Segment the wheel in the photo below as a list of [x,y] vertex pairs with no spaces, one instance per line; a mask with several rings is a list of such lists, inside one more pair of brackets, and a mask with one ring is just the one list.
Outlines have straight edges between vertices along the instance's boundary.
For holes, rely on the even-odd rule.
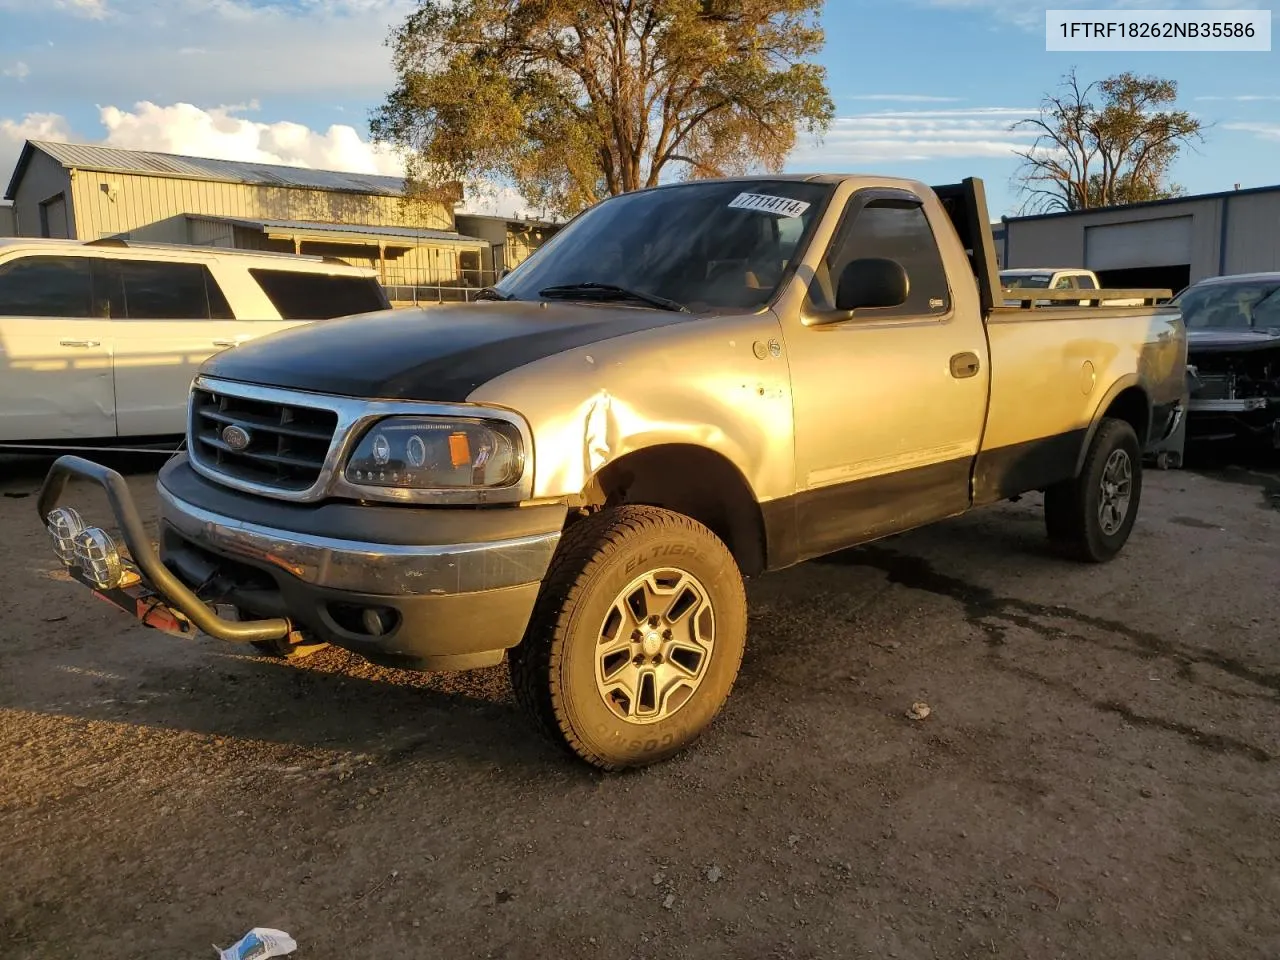
[[691,744],[710,725],[729,695],[738,672],[745,643],[746,601],[741,575],[729,550],[711,531],[686,516],[654,507],[627,505],[579,521],[566,531],[541,590],[526,636],[508,657],[512,683],[518,701],[544,733],[585,761],[606,771],[646,765],[665,759]]
[[1045,493],[1045,517],[1048,536],[1074,558],[1088,562],[1105,562],[1117,555],[1127,541],[1137,516],[1142,486],[1142,464],[1138,439],[1131,425],[1121,420],[1109,418],[1103,420],[1095,434],[1078,477],[1051,487]]

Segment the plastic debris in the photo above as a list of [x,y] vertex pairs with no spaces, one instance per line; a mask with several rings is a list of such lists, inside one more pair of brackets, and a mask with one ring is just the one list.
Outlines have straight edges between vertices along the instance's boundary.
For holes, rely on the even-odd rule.
[[907,711],[906,716],[910,719],[921,721],[929,717],[932,711],[930,706],[926,703],[921,701],[913,703],[910,709]]
[[284,956],[291,953],[297,949],[297,944],[291,936],[283,931],[267,928],[254,928],[235,944],[225,949],[214,946],[219,955],[219,960],[266,960],[266,958]]

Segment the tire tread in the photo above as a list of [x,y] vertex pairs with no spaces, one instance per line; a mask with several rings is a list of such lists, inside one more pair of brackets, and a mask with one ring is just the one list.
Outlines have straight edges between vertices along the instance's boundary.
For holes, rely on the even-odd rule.
[[[590,587],[597,570],[635,536],[652,531],[677,529],[687,533],[712,538],[733,562],[725,547],[708,528],[689,517],[665,509],[643,505],[625,505],[590,516],[567,527],[549,568],[521,644],[509,654],[509,670],[515,698],[545,737],[566,746],[581,759],[605,772],[620,769],[625,765],[612,762],[591,750],[573,731],[562,691],[553,680],[559,670],[571,611]],[[740,577],[731,578],[745,606],[745,591]],[[732,674],[736,676],[741,659],[741,649]]]

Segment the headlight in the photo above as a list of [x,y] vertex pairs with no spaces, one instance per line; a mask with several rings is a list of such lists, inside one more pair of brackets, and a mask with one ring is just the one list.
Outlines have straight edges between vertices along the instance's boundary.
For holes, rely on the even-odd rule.
[[403,416],[387,418],[374,424],[363,436],[347,463],[344,476],[348,482],[361,485],[415,489],[456,489],[505,487],[516,483],[523,473],[524,455],[519,432],[512,424],[496,421]]

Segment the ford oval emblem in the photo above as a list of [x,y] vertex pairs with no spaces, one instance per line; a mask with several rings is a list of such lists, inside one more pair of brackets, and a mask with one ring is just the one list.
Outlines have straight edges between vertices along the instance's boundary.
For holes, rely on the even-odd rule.
[[233,424],[225,426],[221,433],[221,440],[233,451],[239,452],[247,448],[251,441],[251,436],[248,431],[238,425]]

